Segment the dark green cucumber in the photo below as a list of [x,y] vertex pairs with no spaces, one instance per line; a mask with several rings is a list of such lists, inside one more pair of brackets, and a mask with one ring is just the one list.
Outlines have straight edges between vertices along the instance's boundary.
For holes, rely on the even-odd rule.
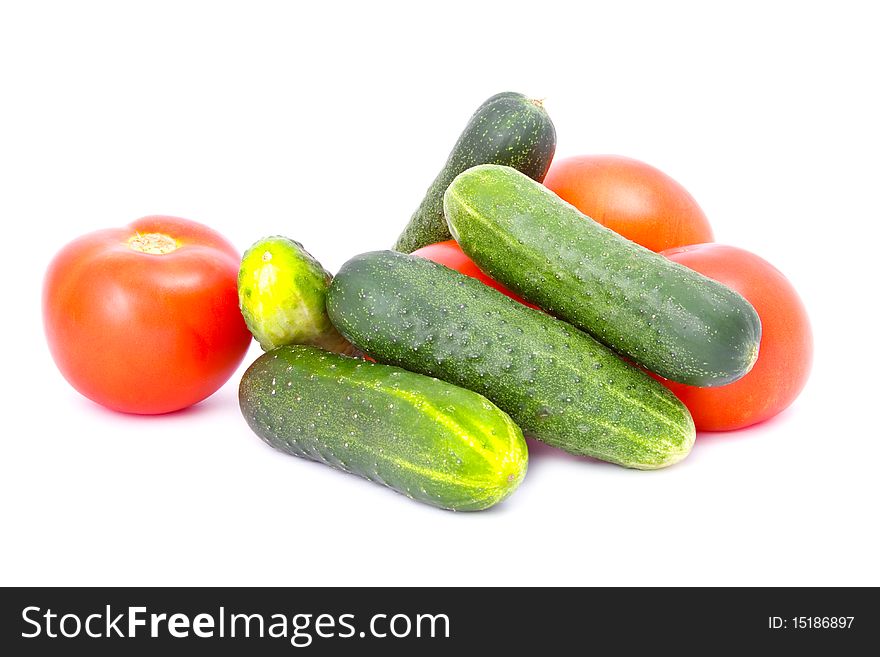
[[695,435],[693,422],[686,408],[670,391],[586,334],[564,322],[516,302],[480,282],[429,260],[385,250],[360,255],[345,263],[328,290],[327,307],[332,322],[354,344],[378,360],[437,377],[481,393],[507,412],[528,435],[568,451],[639,469],[661,468],[683,459],[691,449]]
[[527,469],[528,453],[520,428],[504,413],[481,395],[433,378],[392,367],[304,346],[283,346],[261,355],[245,372],[239,388],[240,408],[250,427],[268,444],[287,453],[318,461],[387,486],[421,502],[452,510],[481,510],[494,505],[512,493],[521,482]]
[[582,329],[635,362],[668,379],[695,386],[721,386],[745,376],[757,358],[762,328],[756,311],[742,296],[725,286],[626,239],[594,221],[544,187],[509,167],[487,165],[474,167],[456,178],[445,193],[445,209],[449,226],[463,250],[487,274],[536,305]]
[[538,181],[543,181],[555,151],[556,136],[553,124],[541,103],[514,92],[504,92],[491,97],[476,110],[451,152],[445,165],[432,184],[395,245],[396,250],[408,253],[429,244],[450,239],[450,234],[443,215],[443,194],[455,176],[472,166],[484,163],[496,163],[512,166]]

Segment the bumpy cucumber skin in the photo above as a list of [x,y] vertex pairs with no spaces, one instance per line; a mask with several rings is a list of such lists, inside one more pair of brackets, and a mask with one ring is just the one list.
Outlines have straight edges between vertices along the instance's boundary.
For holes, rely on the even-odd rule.
[[450,233],[443,214],[443,194],[455,176],[472,166],[483,163],[496,163],[512,166],[538,181],[544,179],[555,151],[556,141],[555,127],[541,103],[514,92],[503,92],[488,99],[476,110],[451,152],[446,163],[432,184],[395,245],[395,250],[410,253],[426,245],[450,239]]
[[287,453],[318,461],[387,486],[414,499],[446,509],[465,511],[488,509],[507,497],[517,488],[527,471],[528,451],[520,428],[504,413],[481,395],[439,380],[392,367],[304,346],[285,346],[263,354],[246,370],[239,388],[240,409],[253,431],[271,446]]
[[474,167],[456,178],[445,193],[445,211],[450,228],[465,253],[485,272],[530,302],[588,332],[607,345],[664,378],[695,386],[721,386],[739,379],[751,369],[757,357],[761,334],[760,320],[754,308],[742,296],[727,287],[624,238],[587,217],[549,190],[509,167],[487,165]]
[[668,466],[684,458],[692,448],[696,431],[689,412],[673,394],[642,371],[631,366],[587,334],[562,321],[518,303],[478,281],[425,259],[389,251],[366,253],[349,260],[335,277],[328,294],[328,312],[335,325],[351,342],[376,359],[439,378],[483,394],[511,416],[526,434],[567,451],[639,469],[653,469]]
[[275,236],[260,239],[244,253],[238,275],[239,306],[247,326],[264,351],[286,344],[307,344],[342,353],[351,353],[355,350],[338,332],[327,317],[325,305],[326,292],[332,277],[300,243],[282,236]]

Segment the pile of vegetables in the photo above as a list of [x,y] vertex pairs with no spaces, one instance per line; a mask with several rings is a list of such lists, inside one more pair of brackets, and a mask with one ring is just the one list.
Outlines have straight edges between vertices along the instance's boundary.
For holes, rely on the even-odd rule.
[[[355,255],[333,277],[297,242],[279,235],[258,240],[229,268],[230,246],[203,227],[172,218],[147,218],[128,231],[95,233],[69,245],[51,264],[44,288],[44,319],[53,355],[68,380],[87,397],[114,409],[137,413],[161,413],[193,404],[218,389],[245,355],[247,328],[265,351],[246,371],[239,386],[240,409],[253,431],[274,448],[366,477],[425,503],[452,510],[485,510],[509,496],[525,477],[529,458],[524,435],[572,453],[638,469],[664,468],[682,460],[691,452],[697,430],[733,430],[762,421],[787,408],[803,388],[810,369],[812,340],[805,310],[791,284],[767,262],[745,250],[714,244],[709,221],[686,189],[660,171],[637,161],[613,156],[582,156],[554,162],[556,131],[542,104],[515,93],[501,93],[479,106],[393,249]],[[106,316],[86,318],[76,299],[101,277],[119,303]],[[145,377],[144,355],[124,353],[133,333],[150,344],[150,357],[170,364],[165,378]],[[182,379],[188,394],[167,394],[177,365],[194,360]],[[129,289],[140,268],[150,272],[150,291]],[[100,354],[96,357],[69,347],[72,338]],[[187,250],[189,233],[210,244]],[[217,281],[207,288],[198,279],[208,269]],[[201,317],[185,317],[187,307]]]

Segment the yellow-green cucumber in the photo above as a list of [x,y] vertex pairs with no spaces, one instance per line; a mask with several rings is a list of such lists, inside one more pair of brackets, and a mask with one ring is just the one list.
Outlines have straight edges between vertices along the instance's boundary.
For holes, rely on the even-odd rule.
[[270,445],[286,453],[317,461],[387,486],[418,501],[446,509],[465,511],[488,509],[507,497],[519,486],[527,470],[528,451],[520,428],[503,411],[479,394],[436,379],[397,368],[304,346],[283,346],[261,355],[246,371],[239,386],[240,409],[253,431]]
[[332,276],[300,243],[282,236],[271,236],[257,241],[243,255],[238,276],[239,306],[246,324],[265,352],[281,345],[302,344],[316,346],[341,353],[353,354],[354,348],[335,330],[326,313],[325,304],[326,291]]
[[600,225],[544,187],[510,167],[487,165],[473,167],[456,177],[445,193],[445,213],[451,232],[465,253],[487,274],[530,302],[582,329],[636,363],[667,379],[695,386],[722,386],[743,377],[752,367],[757,358],[761,334],[760,318],[749,302],[733,290],[645,248]]
[[678,462],[690,452],[696,435],[690,413],[674,395],[646,373],[630,365],[587,334],[566,323],[514,301],[490,287],[439,264],[414,256],[384,250],[355,256],[342,267],[329,287],[327,306],[330,318],[345,337],[376,360],[439,378],[480,393],[510,415],[526,434],[575,454],[586,455],[632,468],[656,469]]

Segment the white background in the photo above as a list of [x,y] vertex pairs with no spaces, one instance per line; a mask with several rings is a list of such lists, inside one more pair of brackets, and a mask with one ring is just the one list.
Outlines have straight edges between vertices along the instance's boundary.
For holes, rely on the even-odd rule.
[[[454,2],[433,3],[153,2],[4,3],[0,12],[0,215],[3,227],[3,325],[0,584],[220,585],[487,584],[878,585],[878,456],[877,349],[878,125],[877,68],[880,52],[869,2],[804,3]],[[764,425],[734,434],[700,435],[691,458],[669,470],[647,473],[592,463],[534,444],[528,477],[514,497],[488,513],[455,514],[420,505],[366,481],[272,451],[251,433],[238,412],[235,377],[211,399],[186,412],[151,419],[113,414],[84,399],[64,382],[47,353],[40,321],[40,278],[55,251],[82,233],[160,212],[209,223],[242,249],[266,234],[295,237],[333,271],[355,253],[391,246],[472,112],[488,95],[514,89],[544,100],[558,131],[558,154],[618,153],[650,162],[686,185],[710,217],[718,241],[749,248],[777,265],[799,289],[813,320],[817,352],[811,382],[791,409]],[[245,364],[261,353],[254,344]]]

